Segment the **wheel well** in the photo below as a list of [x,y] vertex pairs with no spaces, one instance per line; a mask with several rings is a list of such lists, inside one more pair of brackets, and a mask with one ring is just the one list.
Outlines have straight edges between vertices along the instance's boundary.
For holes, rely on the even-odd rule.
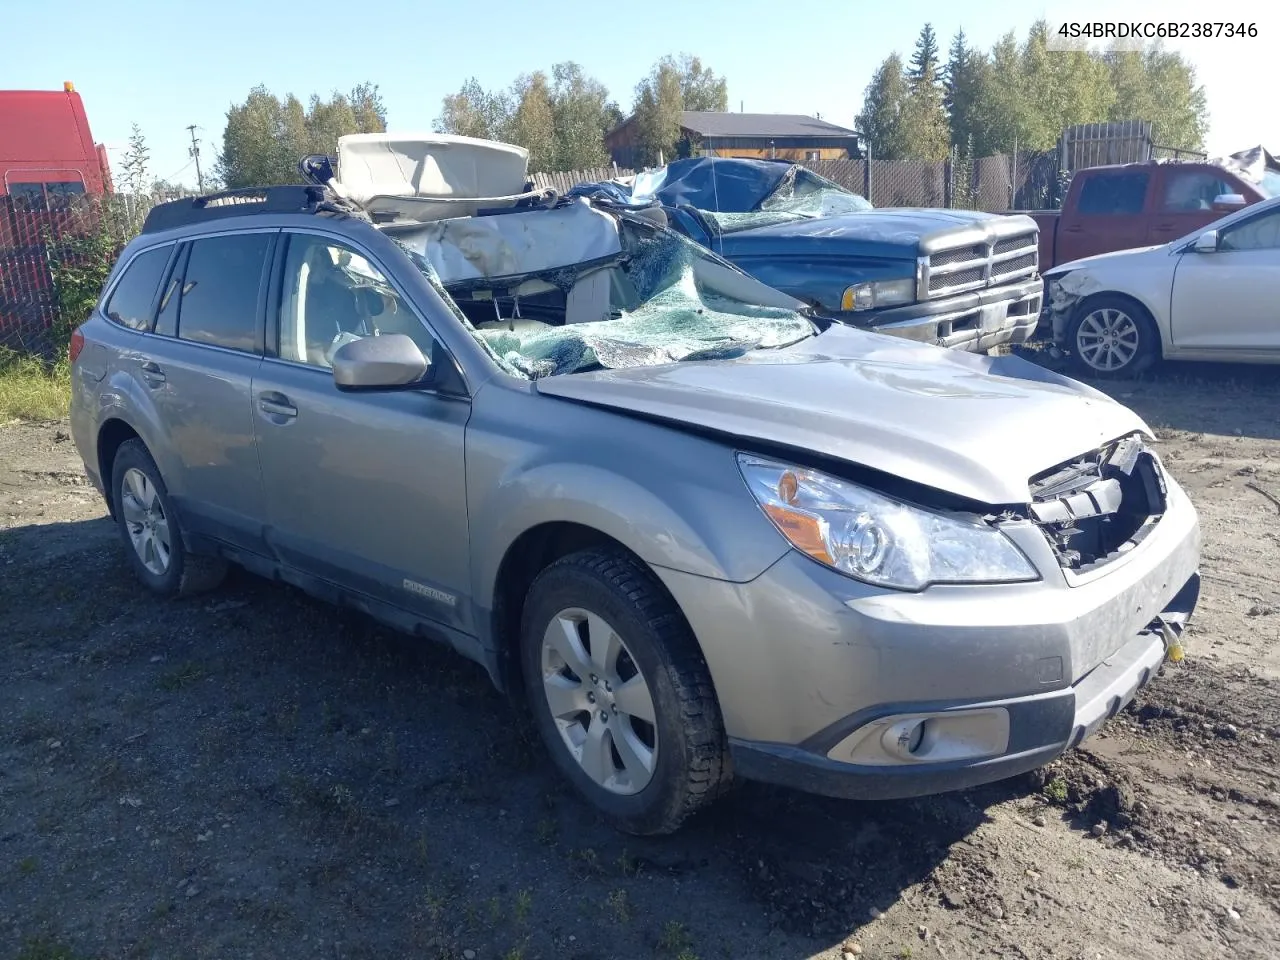
[[492,617],[493,638],[498,648],[500,686],[509,693],[519,695],[523,688],[519,663],[520,628],[525,598],[535,578],[550,565],[565,556],[592,548],[607,548],[627,552],[639,562],[644,562],[619,541],[591,527],[569,522],[552,522],[534,527],[520,535],[508,548],[499,567],[496,583]]
[[1160,333],[1151,310],[1140,300],[1132,295],[1115,291],[1102,291],[1085,296],[1076,306],[1071,316],[1072,320],[1083,317],[1091,306],[1102,299],[1123,301],[1135,308],[1150,322],[1159,339]]
[[99,430],[97,446],[98,467],[110,515],[114,518],[116,514],[116,505],[113,498],[112,481],[111,475],[117,451],[122,444],[133,439],[139,439],[137,432],[123,420],[113,418],[106,421]]

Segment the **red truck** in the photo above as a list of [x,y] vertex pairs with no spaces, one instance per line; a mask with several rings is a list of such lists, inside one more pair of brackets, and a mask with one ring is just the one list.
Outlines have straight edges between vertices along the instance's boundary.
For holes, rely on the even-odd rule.
[[1273,158],[1259,147],[1217,162],[1152,161],[1081,169],[1074,174],[1060,211],[1026,211],[1039,225],[1039,268],[1042,272],[1059,263],[1118,250],[1166,243],[1192,232],[1237,209],[1280,194],[1280,173]]
[[94,143],[81,97],[68,82],[62,91],[0,91],[0,196],[12,196],[14,205],[28,209],[45,210],[55,206],[58,198],[84,194],[99,195],[113,191],[105,146]]
[[50,243],[86,232],[98,221],[93,204],[75,203],[76,198],[100,196],[113,191],[105,147],[94,142],[80,95],[69,82],[62,91],[0,91],[0,347],[53,354],[62,344],[54,332],[60,314],[50,266]]

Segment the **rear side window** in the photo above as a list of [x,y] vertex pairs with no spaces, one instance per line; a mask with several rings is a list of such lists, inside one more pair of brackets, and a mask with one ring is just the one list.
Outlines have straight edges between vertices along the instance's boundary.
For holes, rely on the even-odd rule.
[[249,352],[256,352],[259,293],[272,234],[266,233],[224,235],[197,240],[192,243],[183,280],[177,320],[178,338]]
[[1134,215],[1143,211],[1150,175],[1146,172],[1133,171],[1121,173],[1097,174],[1086,177],[1080,196],[1078,212],[1083,215]]
[[139,254],[129,263],[106,304],[105,313],[110,320],[132,330],[145,331],[151,328],[156,294],[172,249],[169,245],[145,251]]

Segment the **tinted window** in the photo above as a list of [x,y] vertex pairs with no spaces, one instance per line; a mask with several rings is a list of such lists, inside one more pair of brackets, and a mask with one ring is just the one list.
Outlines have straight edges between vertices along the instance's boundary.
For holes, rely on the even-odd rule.
[[255,351],[259,291],[272,235],[267,233],[227,235],[196,240],[191,246],[178,309],[178,334],[179,338],[245,351]]
[[411,337],[427,357],[432,357],[433,341],[422,323],[379,270],[359,252],[333,239],[313,235],[295,234],[290,237],[283,278],[279,331],[279,356],[284,359],[329,368],[333,352],[344,343],[367,336],[401,332]]
[[1222,250],[1256,250],[1265,249],[1272,250],[1280,248],[1280,210],[1253,218],[1222,231],[1220,246]]
[[106,305],[105,313],[110,320],[134,330],[150,330],[156,293],[171,252],[171,246],[163,246],[140,253],[130,262],[113,291]]
[[1086,215],[1128,215],[1142,213],[1150,175],[1146,172],[1115,173],[1087,175],[1081,191],[1077,212]]
[[48,182],[44,184],[46,199],[46,204],[50,210],[66,210],[79,197],[83,196],[85,192],[83,183],[76,181],[68,181],[64,182]]
[[67,181],[65,182],[50,182],[45,184],[46,192],[51,196],[62,196],[67,197],[83,195],[85,191],[83,183],[76,181]]
[[45,210],[43,185],[39,183],[13,183],[8,185],[8,193],[12,200],[14,209],[24,211]]
[[1210,211],[1217,196],[1236,192],[1226,181],[1211,172],[1201,171],[1177,171],[1169,170],[1166,174],[1163,202],[1163,210],[1170,212],[1185,212]]

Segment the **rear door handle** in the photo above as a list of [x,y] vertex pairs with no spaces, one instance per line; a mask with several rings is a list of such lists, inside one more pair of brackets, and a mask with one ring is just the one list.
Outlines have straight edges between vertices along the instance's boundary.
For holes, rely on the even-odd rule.
[[260,409],[264,412],[271,415],[288,418],[296,417],[298,412],[296,408],[285,395],[274,391],[269,391],[260,395],[259,402]]
[[153,361],[146,361],[141,364],[140,370],[143,378],[150,386],[158,386],[166,382],[166,377],[161,367]]

